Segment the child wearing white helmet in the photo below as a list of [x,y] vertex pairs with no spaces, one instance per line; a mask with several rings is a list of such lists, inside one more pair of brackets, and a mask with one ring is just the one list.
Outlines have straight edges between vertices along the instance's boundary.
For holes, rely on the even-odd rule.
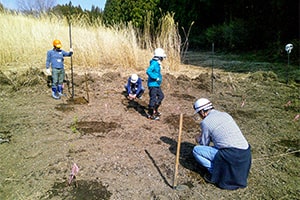
[[[235,121],[228,113],[215,110],[212,103],[207,98],[200,98],[194,103],[193,107],[196,115],[198,113],[202,120],[200,124],[201,132],[196,138],[197,145],[193,148],[193,154],[197,162],[207,169],[207,173],[204,175],[204,179],[208,182],[214,184],[223,189],[234,190],[240,188],[245,188],[247,185],[247,180],[251,165],[251,148]],[[211,141],[214,145],[210,145]]]
[[129,100],[133,100],[137,98],[140,99],[141,99],[143,94],[145,90],[143,86],[142,85],[142,80],[137,74],[133,74],[128,78],[126,86],[125,87],[127,93],[127,97]]
[[161,69],[161,63],[166,56],[165,51],[161,48],[156,48],[154,52],[154,56],[150,61],[150,65],[146,71],[146,73],[148,76],[148,83],[147,81],[149,92],[149,96],[150,98],[148,108],[149,112],[148,113],[148,118],[154,120],[159,120],[160,113],[158,111],[159,106],[161,105],[162,101],[164,98],[164,94],[161,89],[162,78]]

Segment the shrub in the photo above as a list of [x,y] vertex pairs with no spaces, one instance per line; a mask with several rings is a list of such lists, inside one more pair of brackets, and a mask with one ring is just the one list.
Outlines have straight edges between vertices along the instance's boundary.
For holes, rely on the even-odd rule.
[[219,48],[231,50],[240,49],[246,49],[247,47],[248,36],[245,22],[241,20],[233,20],[233,21],[219,25],[215,25],[209,28],[205,31],[205,34],[209,43],[215,43]]

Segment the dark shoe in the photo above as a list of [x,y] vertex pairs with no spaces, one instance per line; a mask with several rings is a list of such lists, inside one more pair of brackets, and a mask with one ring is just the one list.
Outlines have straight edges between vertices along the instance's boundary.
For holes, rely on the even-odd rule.
[[215,183],[211,181],[212,176],[211,173],[205,173],[204,177],[203,177],[206,182],[209,183],[213,184]]
[[156,110],[158,109],[154,109],[153,112],[153,114],[157,116],[161,116],[161,113]]
[[159,120],[159,116],[153,115],[148,115],[148,119],[155,120]]

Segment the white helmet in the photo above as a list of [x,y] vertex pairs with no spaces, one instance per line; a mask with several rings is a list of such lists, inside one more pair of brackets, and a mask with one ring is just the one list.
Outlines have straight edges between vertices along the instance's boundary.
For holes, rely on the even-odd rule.
[[199,99],[195,102],[193,107],[195,111],[194,115],[195,114],[199,112],[199,111],[203,110],[205,111],[213,108],[213,107],[212,103],[207,99],[205,98],[201,98]]
[[136,74],[132,74],[131,77],[131,83],[136,83],[138,80],[138,75]]
[[166,56],[165,51],[161,48],[156,48],[154,52],[154,56],[156,57],[160,57],[165,58]]

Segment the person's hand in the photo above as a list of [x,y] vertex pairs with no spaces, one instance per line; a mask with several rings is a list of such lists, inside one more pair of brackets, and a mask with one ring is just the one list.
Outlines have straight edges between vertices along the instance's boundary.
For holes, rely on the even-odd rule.
[[46,74],[50,75],[51,73],[50,69],[48,67],[46,70]]
[[133,99],[137,98],[136,97],[136,95],[134,94],[129,94],[129,97]]
[[129,100],[132,100],[136,98],[136,94],[129,94],[128,97]]
[[73,50],[74,49],[70,48],[70,52],[73,52]]

